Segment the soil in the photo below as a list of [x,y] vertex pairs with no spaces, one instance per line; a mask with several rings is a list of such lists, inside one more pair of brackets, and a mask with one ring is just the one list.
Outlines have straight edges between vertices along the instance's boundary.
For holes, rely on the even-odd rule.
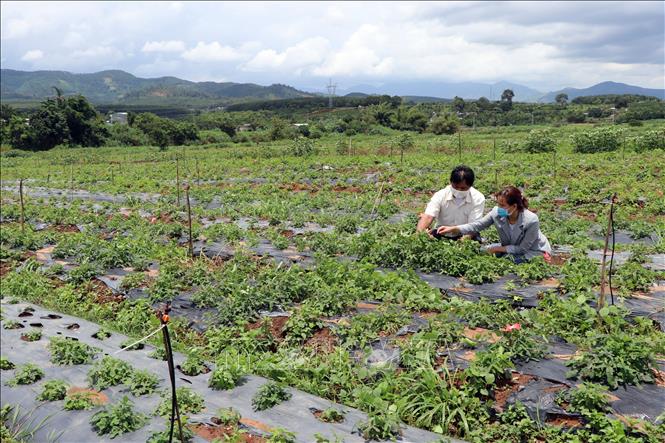
[[464,336],[472,340],[476,340],[483,339],[490,343],[495,343],[501,338],[493,332],[483,328],[473,328],[465,327],[462,333]]
[[115,303],[119,303],[124,300],[124,296],[120,294],[116,294],[101,281],[95,278],[93,278],[88,284],[89,290],[95,294],[95,302],[99,304]]
[[[234,435],[237,429],[233,426],[216,426],[205,424],[198,424],[194,425],[189,425],[189,428],[197,435],[207,441],[212,441],[217,439],[224,442],[223,437]],[[263,443],[266,441],[264,438],[250,434],[240,434],[243,443]]]
[[331,353],[335,348],[338,342],[337,337],[333,334],[329,328],[323,328],[315,333],[312,337],[305,342],[305,347],[313,349],[318,353]]
[[555,426],[566,428],[579,428],[584,426],[582,419],[577,417],[561,416],[556,416],[553,418],[548,418],[546,423],[550,425]]
[[318,189],[314,189],[311,185],[301,183],[297,183],[292,183],[278,185],[280,189],[289,191],[294,192],[301,192],[305,191],[313,194],[318,192]]
[[61,224],[52,226],[52,229],[56,231],[56,232],[65,233],[76,233],[80,232],[77,226],[75,225],[70,224],[60,225]]
[[12,270],[12,266],[9,263],[5,262],[0,262],[0,277],[3,277]]
[[513,373],[512,378],[509,382],[497,383],[497,388],[494,392],[494,396],[495,400],[494,407],[498,412],[503,412],[507,401],[510,396],[511,395],[516,392],[522,387],[528,384],[535,377],[527,374]]
[[272,336],[278,341],[282,341],[284,338],[284,328],[289,319],[289,316],[282,316],[280,317],[270,317],[256,321],[247,325],[247,330],[253,330],[258,328],[262,326],[263,321],[267,321],[269,324],[269,330]]
[[347,186],[337,185],[332,188],[333,191],[338,192],[362,193],[362,189],[360,187],[354,186]]
[[356,306],[357,309],[363,309],[374,310],[378,309],[380,305],[376,304],[369,303],[359,302]]
[[[319,420],[325,423],[327,423],[327,421],[323,420],[322,417],[321,417],[324,411],[323,410],[315,409],[311,409],[313,415]],[[334,421],[335,423],[339,423],[344,421],[343,417],[342,419]]]
[[67,394],[70,395],[79,392],[85,392],[89,394],[93,404],[96,406],[106,405],[109,401],[109,398],[105,394],[101,392],[86,388],[73,386],[68,389]]
[[287,230],[283,230],[279,233],[283,236],[287,238],[291,238],[294,236],[294,232],[295,231],[286,229]]

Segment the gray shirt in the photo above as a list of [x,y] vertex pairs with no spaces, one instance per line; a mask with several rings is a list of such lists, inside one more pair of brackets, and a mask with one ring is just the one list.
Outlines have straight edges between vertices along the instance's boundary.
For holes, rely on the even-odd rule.
[[519,214],[516,224],[511,228],[507,217],[499,217],[498,212],[498,207],[494,207],[492,210],[479,220],[474,222],[458,226],[459,231],[463,235],[473,232],[478,232],[487,228],[493,224],[496,226],[500,239],[501,245],[506,247],[507,253],[515,255],[523,255],[527,260],[536,257],[542,257],[544,252],[551,253],[551,247],[549,242],[539,229],[539,220],[536,214],[526,209]]

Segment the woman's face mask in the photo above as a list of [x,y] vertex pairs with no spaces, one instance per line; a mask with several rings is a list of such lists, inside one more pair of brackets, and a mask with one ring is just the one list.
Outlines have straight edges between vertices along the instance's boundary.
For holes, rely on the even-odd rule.
[[502,207],[498,207],[497,212],[499,217],[507,218],[509,216],[509,212],[504,208]]

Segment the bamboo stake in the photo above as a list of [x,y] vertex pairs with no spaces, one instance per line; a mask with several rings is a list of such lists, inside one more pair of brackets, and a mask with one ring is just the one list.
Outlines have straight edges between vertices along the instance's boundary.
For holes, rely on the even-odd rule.
[[461,131],[461,127],[458,131],[458,147],[459,159],[460,165],[462,162],[462,150]]
[[23,186],[23,179],[22,177],[19,181],[19,190],[20,198],[21,212],[21,216],[20,221],[22,234],[23,233],[25,232],[24,224],[25,222],[24,207]]
[[618,194],[614,193],[611,199],[610,208],[610,212],[608,218],[608,223],[607,230],[605,238],[604,249],[602,258],[601,263],[601,284],[599,297],[597,306],[598,312],[604,307],[605,303],[606,281],[606,261],[609,238],[611,234],[612,228],[612,216],[613,206],[616,201],[617,195]]
[[180,189],[179,168],[179,160],[177,156],[176,157],[176,184],[177,202],[177,206],[179,209],[180,205]]
[[193,253],[192,230],[191,208],[190,204],[189,191],[189,184],[185,183],[183,187],[185,191],[186,195],[187,210],[188,216],[188,228],[189,254],[191,258],[195,254]]

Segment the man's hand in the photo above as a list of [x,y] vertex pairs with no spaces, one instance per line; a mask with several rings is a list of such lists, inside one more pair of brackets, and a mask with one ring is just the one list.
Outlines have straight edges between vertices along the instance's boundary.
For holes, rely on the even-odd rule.
[[437,233],[441,235],[451,234],[455,235],[459,235],[460,233],[459,229],[455,226],[441,226],[437,229]]
[[506,248],[504,246],[500,246],[496,245],[498,246],[491,246],[484,248],[485,252],[493,254],[500,253],[504,253],[506,252]]
[[434,219],[432,216],[422,213],[419,216],[419,221],[417,225],[416,231],[421,232],[425,231],[429,233],[429,227]]

